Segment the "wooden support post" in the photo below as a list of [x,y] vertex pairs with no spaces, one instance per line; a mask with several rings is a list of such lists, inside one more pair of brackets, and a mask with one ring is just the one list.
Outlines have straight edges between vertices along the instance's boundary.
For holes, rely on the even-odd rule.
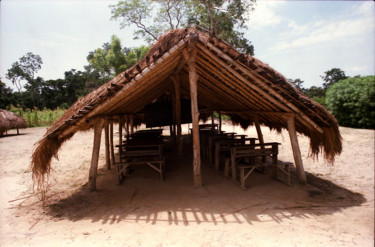
[[186,61],[187,61],[189,74],[190,91],[191,105],[191,109],[193,129],[193,167],[194,183],[194,187],[198,188],[202,186],[201,169],[200,145],[199,134],[199,113],[198,106],[197,85],[198,75],[196,71],[196,66],[195,62],[196,54],[196,49],[192,50],[194,51],[183,50],[183,54]]
[[221,112],[219,112],[219,133],[221,133],[222,129],[222,119]]
[[19,135],[19,128],[17,128],[17,135]]
[[96,189],[96,183],[97,171],[99,156],[101,137],[101,132],[104,124],[104,120],[102,119],[98,119],[94,127],[94,138],[92,154],[90,170],[89,171],[89,190],[91,191],[95,191]]
[[129,116],[126,116],[126,140],[128,141],[130,136],[129,123],[129,119],[130,121]]
[[114,151],[113,130],[113,121],[111,121],[110,124],[110,143],[111,159],[111,164],[112,166],[115,162],[116,164]]
[[109,123],[107,119],[105,122],[104,128],[105,126],[105,150],[106,166],[109,171],[111,168],[110,156],[109,145]]
[[[119,145],[122,145],[123,141],[122,137],[123,137],[122,131],[123,127],[123,116],[119,116]],[[122,149],[123,148],[119,148],[119,161],[121,164]]]
[[297,176],[299,181],[302,185],[307,183],[306,176],[304,171],[302,159],[297,137],[297,135],[295,127],[295,118],[294,116],[287,118],[287,125],[291,143],[295,163],[297,172]]
[[175,123],[177,126],[177,141],[178,155],[181,155],[182,153],[182,138],[181,119],[181,108],[180,89],[180,84],[177,76],[172,76],[172,80],[174,85],[174,91],[175,101],[174,99],[175,107],[174,106],[175,114]]
[[133,135],[134,133],[134,117],[132,114],[130,117],[130,134]]
[[[262,133],[259,122],[258,117],[259,116],[255,115],[254,121],[258,137],[259,142],[260,144],[264,144],[264,141]],[[264,159],[267,157],[263,156],[262,158],[262,162],[265,163],[266,160]],[[261,149],[264,149],[264,146],[261,146]]]
[[212,123],[211,129],[213,133],[214,131],[214,110],[211,114],[211,125]]

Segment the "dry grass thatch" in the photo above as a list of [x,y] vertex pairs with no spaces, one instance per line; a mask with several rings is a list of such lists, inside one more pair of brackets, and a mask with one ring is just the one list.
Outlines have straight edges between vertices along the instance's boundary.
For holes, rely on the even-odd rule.
[[0,109],[0,135],[1,135],[8,130],[18,128],[16,129],[23,128],[27,128],[27,125],[26,120],[16,114],[13,113],[2,109]]
[[179,85],[182,99],[190,99],[189,74],[182,51],[188,46],[193,46],[197,50],[196,67],[199,78],[198,91],[199,108],[202,112],[202,118],[206,117],[203,112],[211,111],[220,111],[232,117],[232,121],[246,128],[254,123],[254,117],[262,124],[279,131],[283,128],[287,128],[286,119],[291,116],[295,117],[295,127],[298,132],[310,138],[311,155],[316,156],[322,152],[326,160],[333,162],[335,156],[341,153],[342,147],[342,142],[337,122],[333,116],[322,106],[305,96],[290,84],[286,78],[266,64],[255,58],[241,53],[224,41],[193,28],[170,31],[162,36],[151,48],[144,59],[96,90],[77,101],[64,115],[53,124],[38,144],[32,158],[32,167],[34,178],[38,181],[42,181],[45,175],[49,173],[51,157],[56,156],[60,145],[72,136],[75,132],[91,128],[96,118],[106,118],[112,120],[117,120],[125,115],[136,115],[142,112],[144,106],[174,91],[171,76],[178,76]]

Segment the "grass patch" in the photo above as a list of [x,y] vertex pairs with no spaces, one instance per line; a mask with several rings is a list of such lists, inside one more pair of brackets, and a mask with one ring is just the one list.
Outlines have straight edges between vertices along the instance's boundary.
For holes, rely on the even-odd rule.
[[62,116],[65,111],[64,109],[58,108],[54,110],[49,109],[45,108],[43,110],[39,110],[35,108],[33,109],[27,109],[25,110],[20,107],[16,107],[12,105],[11,104],[9,111],[10,111],[22,117],[26,120],[28,127],[35,127],[48,126],[55,122],[60,116]]

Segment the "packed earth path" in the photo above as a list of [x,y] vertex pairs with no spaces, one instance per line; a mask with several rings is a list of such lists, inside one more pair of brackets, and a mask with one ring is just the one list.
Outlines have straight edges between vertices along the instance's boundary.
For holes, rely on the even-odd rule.
[[[318,161],[308,157],[309,139],[302,135],[298,135],[304,165],[309,185],[303,186],[299,185],[293,169],[292,186],[288,186],[262,173],[255,173],[249,178],[246,191],[213,169],[206,161],[202,163],[203,188],[193,188],[192,158],[189,149],[191,145],[185,143],[183,157],[171,155],[167,160],[166,180],[162,182],[156,173],[146,167],[139,167],[120,185],[116,185],[114,170],[105,169],[105,150],[101,146],[96,192],[88,192],[87,184],[93,141],[93,131],[79,132],[63,145],[59,153],[59,160],[53,159],[46,201],[44,205],[33,191],[33,185],[30,162],[34,144],[46,133],[46,128],[29,128],[20,131],[21,136],[9,131],[9,135],[0,138],[0,246],[341,246],[374,246],[374,131],[340,127],[340,131],[343,138],[343,151],[333,165],[325,163],[321,156]],[[262,126],[265,142],[281,142],[278,160],[294,162],[287,130],[279,134]],[[225,123],[222,129],[231,132],[244,133],[251,137],[257,136],[253,126],[246,131]],[[183,134],[187,134],[188,126],[184,127]]]

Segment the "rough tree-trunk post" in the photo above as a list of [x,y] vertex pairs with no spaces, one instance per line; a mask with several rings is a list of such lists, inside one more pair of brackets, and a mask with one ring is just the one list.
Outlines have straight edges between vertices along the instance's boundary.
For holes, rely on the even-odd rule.
[[115,159],[114,148],[113,133],[113,121],[111,121],[110,124],[110,142],[111,158],[111,164],[112,166],[115,162],[116,164]]
[[94,128],[94,138],[92,154],[90,170],[89,171],[89,190],[91,191],[95,191],[96,189],[96,183],[97,171],[99,156],[101,137],[101,132],[104,124],[104,120],[101,118],[96,121]]
[[[254,118],[254,121],[258,137],[259,142],[260,144],[264,144],[264,141],[262,133],[259,122],[257,114]],[[265,158],[267,157],[263,156],[262,158],[262,162],[265,162]],[[264,146],[261,146],[261,149],[264,149]]]
[[130,134],[133,135],[134,133],[134,117],[132,114],[130,117]]
[[[123,139],[122,140],[123,134],[122,135],[123,124],[123,116],[119,116],[119,145],[122,145]],[[119,148],[119,162],[121,163],[122,148]]]
[[106,166],[109,171],[111,168],[110,158],[109,143],[109,124],[108,120],[105,120],[105,126],[104,124],[105,130],[105,150]]
[[211,114],[211,125],[212,123],[211,129],[213,133],[214,131],[214,110]]
[[[199,112],[198,105],[197,88],[197,84],[198,76],[196,70],[196,65],[195,61],[197,49],[191,48],[190,50],[183,50],[183,54],[186,61],[187,61],[189,74],[190,91],[191,103],[191,109],[193,129],[193,152],[194,160],[193,158],[194,186],[197,188],[202,187],[201,168],[200,150],[199,129]],[[189,49],[189,43],[187,48]]]
[[125,121],[126,125],[126,140],[128,141],[130,136],[129,123],[129,116],[126,116],[125,120],[126,122]]
[[219,133],[223,132],[222,131],[222,119],[221,112],[219,112]]
[[287,125],[291,143],[294,159],[296,167],[297,175],[298,179],[301,184],[305,184],[307,183],[306,176],[304,170],[301,154],[298,142],[297,135],[295,127],[295,118],[296,117],[292,116],[287,118]]
[[180,87],[179,78],[176,76],[172,76],[172,80],[174,85],[174,91],[175,101],[174,99],[175,105],[174,109],[175,111],[175,122],[177,126],[177,141],[178,155],[181,155],[182,153],[182,139],[181,120],[181,110],[180,91]]
[[[176,134],[177,134],[176,131],[176,97],[175,90],[172,90],[171,93],[172,112],[172,126],[171,124],[172,130],[172,136],[173,142],[175,145],[177,141]],[[173,77],[172,80],[173,82]]]

